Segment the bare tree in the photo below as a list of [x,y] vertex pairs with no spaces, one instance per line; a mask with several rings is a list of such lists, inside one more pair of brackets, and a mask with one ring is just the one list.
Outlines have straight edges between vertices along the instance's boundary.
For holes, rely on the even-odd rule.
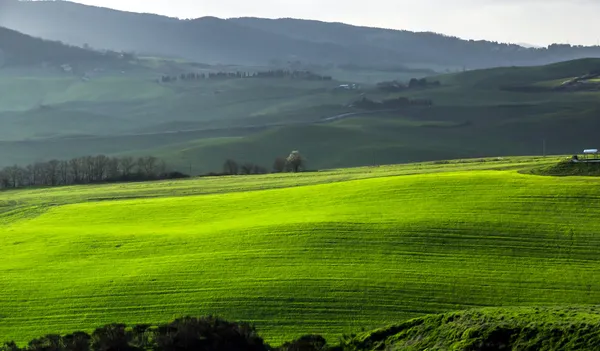
[[281,173],[285,171],[286,165],[286,158],[282,157],[277,157],[274,162],[273,167],[274,172],[279,173]]
[[299,151],[292,151],[286,160],[287,167],[290,171],[294,172],[298,172],[303,169],[305,168],[306,161],[304,157],[301,155]]
[[10,186],[10,181],[8,176],[5,170],[0,170],[0,188],[9,188]]
[[95,157],[94,156],[93,163],[93,180],[96,181],[102,181],[105,179],[107,171],[107,167],[109,162],[109,158],[107,156],[103,155],[99,155]]
[[84,171],[84,164],[83,159],[79,158],[74,158],[69,161],[69,165],[70,177],[72,181],[74,184],[78,184],[82,182],[83,181]]
[[156,167],[158,160],[156,157],[148,156],[146,157],[142,157],[138,159],[138,166],[140,173],[141,173],[149,177],[152,177],[156,175]]
[[60,161],[58,165],[57,172],[58,180],[59,184],[66,185],[70,184],[69,173],[69,165],[68,161]]
[[44,183],[44,178],[46,166],[41,162],[36,162],[33,166],[33,171],[34,185],[43,185]]
[[107,163],[106,170],[106,178],[114,180],[119,178],[120,174],[119,169],[119,159],[117,158],[110,158]]
[[83,181],[86,183],[92,183],[94,180],[94,170],[95,172],[94,158],[91,156],[86,156],[82,158],[81,157],[81,161],[83,166]]
[[244,163],[240,168],[240,174],[244,175],[248,175],[252,174],[255,166],[253,163]]
[[238,163],[231,159],[229,159],[224,163],[223,168],[223,170],[225,174],[231,175],[235,175],[239,174],[239,167]]
[[9,186],[13,188],[16,188],[24,185],[24,181],[23,177],[24,173],[23,170],[16,165],[13,165],[15,166],[5,168],[4,173],[5,173],[7,177],[9,182]]
[[129,157],[124,157],[120,159],[119,166],[121,174],[124,177],[129,177],[133,172],[136,165],[136,160],[135,162],[134,158],[127,156]]
[[61,163],[57,160],[52,160],[44,164],[44,184],[50,186],[56,186],[58,183],[58,171],[59,163]]

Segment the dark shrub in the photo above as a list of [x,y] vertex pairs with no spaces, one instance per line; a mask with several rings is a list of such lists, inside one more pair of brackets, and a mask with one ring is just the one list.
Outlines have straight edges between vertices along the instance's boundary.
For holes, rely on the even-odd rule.
[[287,342],[279,348],[279,351],[322,351],[327,350],[327,343],[326,339],[319,335],[307,335],[299,338],[291,342]]

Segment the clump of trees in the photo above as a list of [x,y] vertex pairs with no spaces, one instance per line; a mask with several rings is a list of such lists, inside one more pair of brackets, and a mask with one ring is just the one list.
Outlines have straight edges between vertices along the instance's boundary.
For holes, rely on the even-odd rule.
[[[223,168],[223,172],[221,175],[245,175],[262,174],[266,174],[270,172],[264,167],[250,162],[243,163],[239,163],[231,159],[225,161]],[[213,175],[218,175],[220,174],[210,174]]]
[[254,326],[247,323],[232,323],[216,317],[206,317],[202,318],[184,317],[169,323],[156,326],[148,325],[136,325],[130,328],[124,324],[111,324],[97,329],[91,334],[83,332],[75,332],[66,336],[56,335],[48,335],[32,340],[25,346],[21,347],[12,341],[0,346],[0,351],[144,351],[148,350],[159,351],[285,351],[324,351],[328,349],[326,341],[323,337],[316,335],[309,335],[287,343],[279,348],[272,348],[259,336]]
[[[299,151],[292,151],[289,156],[276,158],[273,164],[272,171],[274,173],[278,173],[291,172],[295,173],[303,171],[306,171],[306,160]],[[212,175],[240,175],[263,174],[269,173],[269,171],[264,167],[251,163],[243,163],[241,164],[231,159],[227,159],[223,165],[223,174],[209,174]]]
[[110,182],[124,182],[182,178],[189,176],[178,172],[168,172],[165,162],[153,156],[135,158],[131,157],[110,157],[102,155],[73,158],[69,160],[53,160],[46,162],[40,162],[21,167],[16,165],[0,170],[0,189],[29,187],[34,186],[56,186]]

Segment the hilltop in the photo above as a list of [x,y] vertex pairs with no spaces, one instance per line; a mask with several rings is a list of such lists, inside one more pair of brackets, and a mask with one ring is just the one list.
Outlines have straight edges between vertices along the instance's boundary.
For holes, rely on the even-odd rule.
[[573,47],[569,45],[553,45],[547,48],[526,48],[518,45],[481,41],[463,40],[434,33],[417,33],[406,31],[359,27],[344,24],[290,19],[271,20],[254,18],[224,19],[209,17],[190,20],[180,20],[163,16],[131,13],[81,5],[64,1],[37,1],[19,2],[15,0],[2,0],[1,25],[29,34],[80,46],[88,44],[95,48],[183,58],[206,63],[243,64],[265,64],[269,62],[300,62],[304,64],[338,65],[351,64],[362,66],[390,67],[395,65],[440,67],[449,69],[478,68],[513,65],[537,65],[586,57],[600,57],[600,47]]
[[64,64],[101,63],[113,63],[118,61],[118,57],[112,57],[108,54],[95,51],[74,46],[69,46],[59,42],[50,41],[32,37],[4,27],[0,27],[0,67],[14,66],[21,67],[28,67],[34,65],[50,65],[56,67]]

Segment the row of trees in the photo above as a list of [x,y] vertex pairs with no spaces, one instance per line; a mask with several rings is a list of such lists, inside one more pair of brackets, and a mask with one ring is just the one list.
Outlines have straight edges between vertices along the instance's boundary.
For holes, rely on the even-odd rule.
[[176,172],[168,172],[164,161],[152,156],[136,158],[130,157],[108,157],[103,155],[74,158],[70,160],[53,160],[46,162],[40,162],[21,167],[16,165],[0,170],[0,188],[17,188],[33,186],[53,186],[107,182],[128,181],[137,181],[178,178],[186,177],[186,175]]
[[[288,157],[279,157],[275,159],[272,169],[274,173],[294,172],[294,173],[306,170],[306,160],[299,151],[292,151]],[[256,165],[252,163],[243,163],[241,164],[231,159],[225,161],[223,168],[223,175],[239,175],[262,174],[269,173],[267,169],[261,166]]]
[[255,327],[247,323],[233,323],[214,317],[197,318],[185,317],[160,326],[142,325],[136,325],[130,328],[123,324],[112,324],[96,329],[91,335],[84,332],[76,332],[65,336],[57,335],[49,335],[32,340],[24,347],[20,347],[12,341],[0,346],[0,351],[144,351],[148,350],[157,351],[283,351],[324,351],[328,349],[326,341],[323,337],[315,335],[308,335],[287,343],[278,348],[273,348],[266,344],[256,331]]
[[199,73],[183,73],[178,76],[163,76],[158,80],[162,83],[166,83],[179,81],[191,81],[209,79],[235,79],[258,78],[285,78],[303,80],[328,81],[332,80],[332,76],[323,76],[309,71],[293,70],[268,70],[270,71],[250,72],[227,72]]
[[[111,182],[123,182],[186,178],[190,176],[179,172],[169,172],[164,161],[152,156],[135,158],[131,157],[108,157],[104,155],[78,157],[67,161],[52,160],[47,162],[40,162],[21,167],[16,165],[0,170],[0,189],[10,189],[37,186],[57,186]],[[241,175],[264,174],[270,173],[268,169],[253,163],[239,163],[230,159],[223,164],[223,173],[209,173],[208,176],[221,175]],[[288,172],[298,172],[306,170],[306,159],[297,151],[292,151],[288,157],[278,157],[273,164],[273,172],[277,173]]]

